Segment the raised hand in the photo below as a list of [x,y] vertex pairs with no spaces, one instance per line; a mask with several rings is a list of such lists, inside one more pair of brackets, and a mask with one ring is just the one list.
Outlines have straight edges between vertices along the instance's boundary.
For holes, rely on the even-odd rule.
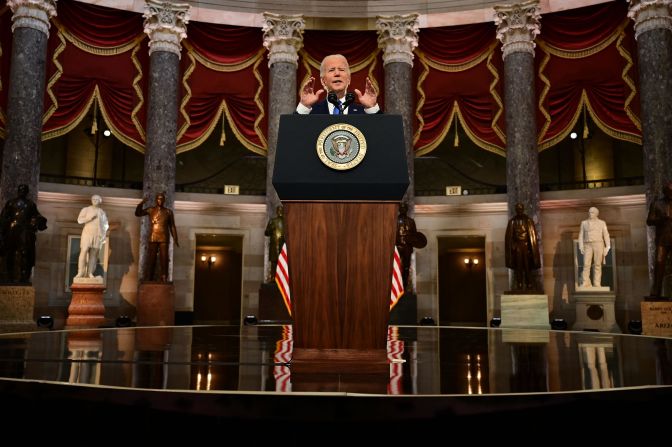
[[377,103],[377,97],[378,93],[370,79],[367,76],[366,80],[365,91],[363,95],[360,90],[356,89],[354,90],[357,96],[357,101],[361,104],[366,108],[374,107]]
[[324,93],[324,89],[321,89],[314,93],[314,77],[310,77],[304,84],[301,89],[300,96],[300,103],[306,107],[311,108],[318,101],[321,94]]

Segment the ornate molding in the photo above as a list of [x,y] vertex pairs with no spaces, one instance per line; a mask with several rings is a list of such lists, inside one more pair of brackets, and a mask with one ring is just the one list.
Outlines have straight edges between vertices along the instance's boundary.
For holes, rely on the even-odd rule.
[[638,39],[639,35],[648,31],[656,29],[666,29],[672,32],[672,18],[670,13],[670,9],[672,4],[672,0],[628,0],[630,4],[628,12],[628,17],[634,21],[635,39]]
[[11,9],[13,13],[12,20],[13,23],[11,28],[13,33],[18,28],[24,27],[34,29],[43,33],[48,37],[49,36],[50,18],[56,15],[56,0],[8,0],[7,4]]
[[186,29],[190,17],[189,12],[191,7],[187,4],[177,3],[173,3],[169,1],[147,0],[145,4],[145,10],[143,16],[145,20],[144,25],[144,31],[150,38],[149,51],[150,56],[154,51],[163,51],[173,53],[181,57],[181,40],[187,36]]
[[383,66],[395,62],[401,62],[413,66],[413,60],[414,56],[413,51],[418,45],[419,22],[418,18],[419,14],[410,14],[406,15],[384,16],[377,16],[376,26],[378,34],[378,46],[383,49]]
[[298,67],[298,51],[303,47],[303,33],[305,29],[305,21],[302,15],[282,15],[266,12],[263,13],[264,22],[262,30],[263,32],[263,45],[269,52],[268,56],[269,60],[268,65],[270,68],[274,63],[281,62],[286,62]]
[[502,48],[504,60],[510,54],[517,52],[526,52],[534,56],[534,49],[536,45],[534,42],[535,37],[540,33],[540,19],[541,17],[538,6],[539,0],[532,0],[521,3],[510,5],[494,6],[495,13],[494,20],[497,27],[497,37],[503,44]]

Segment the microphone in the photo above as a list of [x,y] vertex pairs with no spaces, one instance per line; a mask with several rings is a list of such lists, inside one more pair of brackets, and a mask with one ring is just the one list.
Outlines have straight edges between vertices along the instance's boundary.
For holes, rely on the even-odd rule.
[[345,96],[345,100],[343,103],[342,108],[345,109],[351,104],[354,102],[355,98],[355,94],[351,92],[348,92]]
[[337,96],[335,92],[329,92],[327,96],[327,101],[332,104],[342,113],[343,109],[341,104],[339,101]]

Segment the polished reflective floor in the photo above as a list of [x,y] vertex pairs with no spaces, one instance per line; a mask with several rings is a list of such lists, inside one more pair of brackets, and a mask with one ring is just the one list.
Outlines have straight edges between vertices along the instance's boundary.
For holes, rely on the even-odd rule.
[[[389,375],[323,374],[293,377],[291,365],[292,347],[291,325],[253,325],[249,326],[188,326],[56,331],[0,334],[0,392],[19,406],[26,398],[32,409],[36,403],[52,400],[54,405],[81,402],[106,408],[137,408],[137,403],[171,414],[187,414],[247,421],[272,417],[282,420],[386,420],[433,420],[456,416],[483,415],[527,411],[530,415],[543,410],[560,411],[584,408],[604,411],[637,402],[670,401],[672,386],[672,339],[587,332],[441,327],[390,327],[388,334]],[[277,412],[284,402],[291,402],[292,412]],[[315,415],[315,405],[323,406],[319,416]]]

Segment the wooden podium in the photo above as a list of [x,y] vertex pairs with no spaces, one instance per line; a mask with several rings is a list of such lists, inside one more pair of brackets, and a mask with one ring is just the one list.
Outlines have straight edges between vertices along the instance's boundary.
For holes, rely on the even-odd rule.
[[[409,184],[401,117],[396,115],[350,115],[340,116],[318,115],[283,115],[281,119],[273,179],[273,183],[284,206],[285,224],[293,314],[294,346],[291,367],[292,373],[389,373],[386,348],[392,266],[399,203]],[[349,136],[353,128],[362,134],[366,142],[366,154],[359,164],[349,169],[335,169],[321,161],[318,140],[322,137],[328,146],[334,137]]]

